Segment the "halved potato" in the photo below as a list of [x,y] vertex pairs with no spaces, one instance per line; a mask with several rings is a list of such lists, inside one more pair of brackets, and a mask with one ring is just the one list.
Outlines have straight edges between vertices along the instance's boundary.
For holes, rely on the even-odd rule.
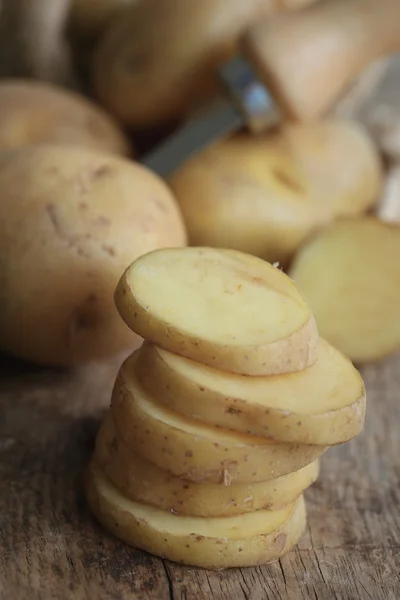
[[305,246],[296,257],[291,269],[291,275],[306,296],[313,310],[321,335],[355,362],[367,362],[383,357],[400,348],[400,226],[382,222],[372,217],[362,219],[339,222],[323,231]]
[[228,486],[208,482],[196,483],[173,476],[135,453],[126,445],[116,431],[112,414],[108,413],[97,434],[95,456],[102,469],[116,487],[127,497],[135,501],[155,506],[173,513],[201,517],[231,516],[261,509],[275,510],[294,503],[301,493],[317,479],[319,472],[319,462],[315,461],[297,471],[269,481],[252,484],[235,484]]
[[348,359],[324,340],[320,339],[317,362],[309,368],[296,373],[265,377],[251,377],[226,373],[171,353],[146,342],[141,347],[137,356],[136,374],[142,386],[154,399],[175,411],[192,419],[244,433],[271,438],[278,441],[305,444],[332,445],[348,441],[360,432],[364,423],[366,402],[364,385],[361,376]]
[[232,567],[253,566],[275,560],[287,553],[299,540],[306,526],[306,515],[304,499],[300,497],[295,504],[276,511],[261,510],[237,516],[217,518],[205,518],[178,516],[158,508],[132,501],[123,496],[103,473],[93,460],[87,473],[86,484],[86,496],[92,512],[105,528],[127,543],[152,553],[183,564],[213,569],[222,569]]
[[211,146],[191,159],[175,172],[168,181],[180,205],[188,229],[190,244],[196,246],[226,247],[253,254],[271,262],[287,263],[299,246],[311,233],[338,217],[363,213],[377,200],[383,184],[382,166],[378,149],[364,128],[358,123],[335,118],[321,123],[303,125],[290,124],[273,133],[256,136],[246,133],[230,137]]
[[174,248],[148,254],[133,262],[120,279],[115,296],[117,307],[122,317],[130,328],[143,337],[170,351],[225,371],[249,375],[268,375],[301,370],[313,364],[317,358],[318,334],[312,314],[302,295],[287,275],[262,260],[236,251],[205,248],[186,248],[180,251]]
[[207,481],[217,483],[253,483],[276,478],[299,469],[314,461],[327,449],[323,446],[274,443],[267,439],[224,430],[187,419],[157,403],[142,389],[135,375],[136,352],[125,361],[118,375],[113,392],[111,404],[117,431],[126,444],[136,453],[165,470],[179,477],[193,481]]

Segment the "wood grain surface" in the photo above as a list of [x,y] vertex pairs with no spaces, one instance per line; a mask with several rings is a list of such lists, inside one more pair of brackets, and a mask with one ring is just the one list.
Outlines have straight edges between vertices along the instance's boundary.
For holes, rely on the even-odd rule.
[[308,528],[297,548],[282,560],[259,568],[213,572],[180,566],[130,548],[102,530],[88,512],[82,493],[82,474],[92,449],[100,418],[109,405],[110,393],[120,360],[72,371],[44,370],[3,358],[0,373],[0,600],[126,600],[202,600],[280,600],[321,599],[353,600],[362,599],[397,600],[400,596],[400,355],[363,370],[368,396],[367,420],[364,432],[354,441],[328,451],[323,460],[320,480],[307,492]]

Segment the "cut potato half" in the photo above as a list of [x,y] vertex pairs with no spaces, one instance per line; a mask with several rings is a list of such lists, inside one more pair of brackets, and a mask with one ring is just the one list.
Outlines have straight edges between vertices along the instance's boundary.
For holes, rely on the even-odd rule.
[[293,473],[265,482],[252,484],[235,484],[228,486],[212,483],[194,483],[174,476],[132,452],[116,432],[112,416],[109,412],[101,427],[96,440],[95,456],[103,471],[117,488],[127,497],[135,501],[155,506],[173,513],[201,517],[231,516],[261,509],[275,510],[294,503],[304,490],[313,484],[319,473],[319,461],[314,462]]
[[145,342],[139,351],[137,359],[136,374],[141,384],[154,399],[175,411],[192,419],[244,433],[265,437],[284,442],[324,445],[333,445],[347,441],[361,432],[364,422],[366,402],[363,380],[351,362],[324,340],[320,339],[317,362],[309,368],[295,373],[265,377],[251,377],[223,372],[179,356]]
[[206,248],[187,248],[183,250],[172,248],[157,252],[151,252],[139,258],[126,270],[117,287],[115,297],[120,314],[130,328],[143,337],[170,351],[225,371],[249,375],[268,375],[301,370],[314,363],[317,357],[318,335],[312,314],[304,298],[288,276],[270,264],[252,256],[237,251]]
[[200,518],[174,515],[166,511],[130,500],[121,494],[96,464],[93,460],[86,476],[86,497],[93,513],[106,529],[127,543],[156,555],[184,564],[213,569],[222,569],[232,567],[254,566],[276,560],[288,552],[299,540],[306,526],[306,513],[304,500],[301,496],[295,504],[276,511],[261,510],[233,517],[211,518]]
[[153,400],[141,387],[135,375],[136,352],[123,365],[117,378],[112,397],[112,409],[117,431],[127,445],[136,453],[165,470],[179,477],[193,481],[207,481],[217,483],[251,483],[269,480],[297,470],[314,461],[327,449],[323,446],[274,443],[267,439],[224,430],[190,420],[170,410]]
[[305,246],[296,257],[291,269],[291,275],[307,297],[317,321],[321,335],[355,362],[360,363],[376,360],[397,350],[400,346],[400,225],[384,223],[373,217],[339,222],[323,231]]

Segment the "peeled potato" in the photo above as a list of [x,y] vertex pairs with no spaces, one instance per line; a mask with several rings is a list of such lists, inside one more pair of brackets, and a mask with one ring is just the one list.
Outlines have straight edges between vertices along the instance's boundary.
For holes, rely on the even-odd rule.
[[251,484],[235,484],[228,486],[206,482],[196,483],[173,476],[135,453],[125,444],[116,432],[112,416],[109,412],[97,435],[95,457],[104,472],[118,489],[127,497],[135,501],[155,506],[175,514],[179,514],[202,517],[231,516],[265,508],[275,510],[294,503],[301,493],[317,479],[319,471],[319,461],[313,462],[299,470],[281,477],[264,482]]
[[181,118],[193,105],[197,105],[216,93],[220,88],[214,67],[233,54],[240,34],[260,16],[274,10],[277,2],[273,0],[200,0],[145,0],[137,3],[119,17],[106,32],[95,53],[93,71],[94,88],[100,101],[126,124],[141,128]]
[[225,371],[250,375],[268,375],[301,370],[314,363],[317,357],[318,336],[313,317],[302,295],[286,275],[266,262],[236,251],[205,248],[185,248],[184,250],[166,249],[161,252],[152,252],[136,261],[125,271],[117,287],[115,297],[119,312],[130,328],[143,337],[170,351]]
[[181,207],[188,231],[191,245],[234,248],[271,261],[286,264],[300,244],[315,230],[339,217],[357,215],[369,209],[377,199],[383,183],[382,169],[378,150],[362,126],[354,122],[337,119],[332,119],[321,123],[305,125],[287,125],[275,133],[255,136],[245,132],[217,143],[195,156],[169,177],[169,183]]
[[114,290],[121,273],[136,257],[159,247],[185,244],[185,231],[179,211],[169,190],[161,180],[145,168],[126,159],[77,147],[39,146],[3,152],[0,157],[0,350],[39,363],[66,365],[75,364],[109,356],[134,347],[140,341],[121,320],[114,304]]
[[73,144],[126,156],[131,151],[129,141],[113,118],[99,107],[82,96],[47,83],[30,80],[1,80],[0,85],[0,150],[17,148],[22,146],[44,144]]
[[295,373],[264,377],[250,377],[225,373],[171,353],[146,342],[140,349],[137,357],[136,374],[142,386],[154,399],[173,410],[192,419],[244,433],[266,437],[283,442],[324,445],[332,445],[344,442],[356,436],[363,428],[366,404],[364,384],[361,376],[348,359],[320,338],[317,362],[307,369]]
[[193,481],[207,481],[217,483],[253,483],[276,478],[299,469],[314,461],[326,451],[325,446],[273,443],[268,439],[224,430],[188,419],[168,409],[154,401],[141,387],[135,375],[136,352],[124,362],[116,381],[112,397],[112,411],[117,431],[125,443],[136,453],[174,475]]
[[92,462],[87,474],[86,485],[86,494],[91,510],[104,527],[124,541],[139,548],[179,563],[213,569],[222,569],[232,567],[253,566],[275,560],[287,553],[299,540],[306,526],[306,517],[305,504],[302,496],[295,504],[276,511],[261,510],[237,516],[217,518],[203,518],[174,515],[170,512],[126,499],[104,475],[96,464]]
[[398,258],[400,254],[400,226],[381,222],[373,217],[339,222],[320,233],[299,252],[291,268],[291,275],[305,294],[313,310],[321,335],[355,362],[367,362],[384,357],[400,347],[400,264]]

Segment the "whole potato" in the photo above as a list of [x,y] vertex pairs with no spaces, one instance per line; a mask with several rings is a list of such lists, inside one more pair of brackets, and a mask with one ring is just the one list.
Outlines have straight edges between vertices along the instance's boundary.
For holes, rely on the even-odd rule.
[[104,30],[115,17],[128,6],[141,0],[72,0],[70,9],[69,26],[72,36],[83,40],[94,41]]
[[274,9],[277,2],[273,0],[168,0],[144,0],[135,4],[115,21],[105,33],[94,56],[93,79],[94,87],[101,102],[125,123],[140,128],[179,118],[194,104],[201,102],[215,93],[218,85],[214,70],[216,64],[231,56],[240,35],[254,20]]
[[126,159],[77,147],[39,146],[3,152],[0,156],[0,350],[39,363],[69,365],[109,356],[135,346],[139,340],[122,321],[114,304],[114,291],[119,278],[130,263],[140,255],[157,248],[185,245],[185,233],[181,216],[172,196],[165,184],[148,170]]
[[102,109],[84,97],[51,84],[37,81],[12,79],[0,81],[0,150],[14,148],[34,144],[76,144],[125,156],[130,153],[129,142],[119,125]]
[[256,136],[244,133],[215,144],[190,160],[170,177],[169,182],[182,210],[187,225],[190,244],[218,247],[228,247],[259,256],[271,262],[286,263],[301,243],[317,228],[341,216],[354,216],[366,211],[378,197],[382,184],[382,169],[378,152],[368,135],[360,125],[349,121],[334,119],[317,124],[307,125],[289,125],[274,133]]

